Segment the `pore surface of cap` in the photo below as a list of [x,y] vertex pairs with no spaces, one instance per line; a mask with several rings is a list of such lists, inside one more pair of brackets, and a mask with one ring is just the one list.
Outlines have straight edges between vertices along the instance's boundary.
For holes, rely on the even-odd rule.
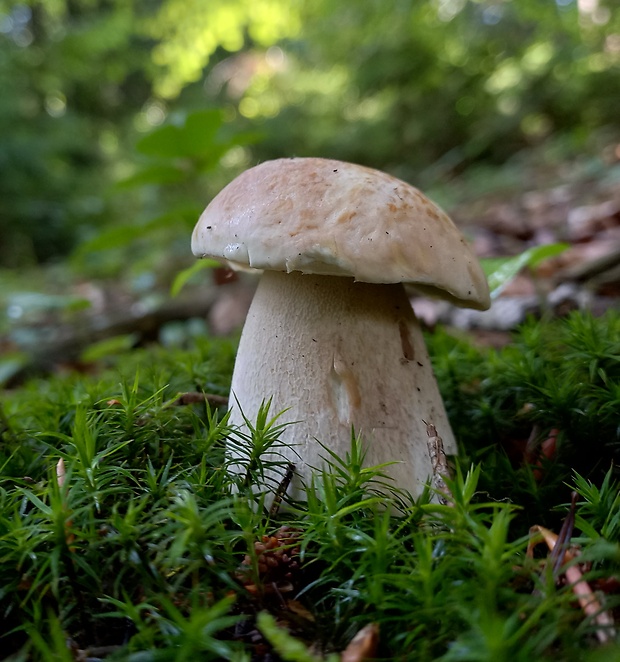
[[292,158],[267,161],[242,173],[214,198],[200,217],[192,237],[192,250],[198,257],[210,257],[229,262],[233,266],[270,270],[339,276],[350,276],[359,281],[374,283],[410,283],[432,295],[447,299],[458,305],[483,309],[489,306],[488,286],[480,265],[457,228],[447,215],[416,188],[383,172],[350,163],[318,158]]

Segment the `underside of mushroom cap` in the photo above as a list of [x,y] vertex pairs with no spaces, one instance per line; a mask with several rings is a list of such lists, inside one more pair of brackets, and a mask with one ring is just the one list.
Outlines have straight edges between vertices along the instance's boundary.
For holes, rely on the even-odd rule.
[[410,283],[429,294],[448,300],[460,306],[485,309],[490,305],[488,286],[480,265],[459,231],[447,215],[415,187],[380,171],[340,161],[316,158],[291,158],[265,162],[242,173],[217,195],[202,214],[192,236],[192,250],[196,256],[219,259],[238,267],[322,275],[350,276],[359,281],[371,283]]

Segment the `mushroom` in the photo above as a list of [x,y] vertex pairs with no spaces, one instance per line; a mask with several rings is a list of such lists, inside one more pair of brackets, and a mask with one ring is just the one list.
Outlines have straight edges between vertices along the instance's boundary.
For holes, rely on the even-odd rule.
[[242,173],[214,198],[199,219],[191,238],[194,255],[219,259],[237,268],[263,269],[242,333],[230,388],[237,402],[231,414],[231,423],[245,427],[244,416],[252,421],[263,402],[271,398],[272,413],[286,410],[287,419],[296,423],[283,429],[284,454],[297,467],[290,494],[300,497],[313,469],[321,466],[326,453],[319,441],[341,457],[350,449],[352,430],[364,440],[367,465],[394,463],[384,469],[398,487],[418,496],[432,472],[427,447],[427,423],[435,426],[448,454],[456,454],[456,445],[421,332],[403,284],[407,282],[426,294],[449,300],[456,305],[484,310],[490,306],[488,285],[478,262],[450,218],[415,187],[380,171],[344,162],[318,158],[295,158],[267,161]]

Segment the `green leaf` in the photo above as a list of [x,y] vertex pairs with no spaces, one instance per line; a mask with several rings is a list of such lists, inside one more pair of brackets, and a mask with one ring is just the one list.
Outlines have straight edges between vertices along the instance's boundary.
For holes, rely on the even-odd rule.
[[91,345],[84,350],[81,355],[81,360],[87,363],[95,362],[106,357],[123,353],[131,349],[135,344],[137,340],[137,334],[125,334],[106,339]]
[[221,266],[220,263],[215,260],[209,259],[201,259],[203,260],[198,260],[191,266],[183,270],[176,275],[171,287],[171,296],[176,297],[188,281],[196,274],[205,269]]
[[184,123],[179,125],[169,124],[157,129],[139,141],[136,147],[139,152],[148,156],[167,158],[180,158],[197,157],[207,154],[215,145],[215,137],[223,122],[222,112],[216,108],[189,114]]
[[287,630],[278,626],[273,616],[266,612],[260,612],[257,617],[257,626],[262,633],[272,645],[280,657],[287,662],[335,662],[340,658],[336,655],[331,655],[325,658],[314,655],[310,652],[304,643],[291,636]]
[[154,217],[142,226],[146,232],[150,230],[163,229],[170,227],[178,223],[192,230],[203,210],[203,206],[188,205],[177,207],[159,216]]
[[184,206],[172,210],[136,225],[127,224],[110,228],[102,232],[90,240],[83,243],[76,252],[75,257],[79,260],[89,253],[123,248],[157,230],[170,228],[177,224],[191,229],[202,211],[202,207],[190,206]]
[[122,180],[118,184],[118,188],[127,188],[144,185],[155,184],[164,184],[177,183],[185,178],[186,174],[178,168],[172,165],[154,165],[140,170],[133,175]]
[[506,286],[519,272],[524,267],[534,267],[544,260],[557,255],[568,249],[569,245],[564,243],[556,243],[552,244],[533,247],[514,257],[490,258],[482,259],[481,262],[483,269],[487,277],[492,298],[496,298]]
[[81,245],[78,252],[81,255],[91,252],[107,250],[119,248],[126,246],[135,240],[141,237],[144,229],[140,226],[128,226],[114,227],[109,229],[101,233],[97,236]]
[[207,152],[214,143],[216,138],[216,135],[223,123],[223,115],[221,109],[209,109],[190,114],[187,118],[185,125],[185,133],[184,137],[192,155],[198,155]]
[[30,490],[25,489],[18,486],[17,489],[20,492],[37,508],[43,513],[49,517],[53,516],[53,511],[51,507],[43,502],[43,501]]
[[137,151],[146,155],[168,158],[182,157],[186,156],[182,139],[182,128],[172,125],[166,125],[156,130],[139,141],[136,146]]

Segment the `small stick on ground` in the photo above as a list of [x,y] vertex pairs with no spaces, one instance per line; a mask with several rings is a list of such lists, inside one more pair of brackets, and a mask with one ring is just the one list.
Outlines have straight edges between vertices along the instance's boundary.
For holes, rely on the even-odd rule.
[[450,505],[450,491],[445,481],[445,477],[450,477],[450,472],[444,448],[442,439],[438,434],[435,425],[422,421],[426,425],[428,438],[427,444],[433,473],[432,480],[433,486],[437,492],[439,503],[443,505]]

